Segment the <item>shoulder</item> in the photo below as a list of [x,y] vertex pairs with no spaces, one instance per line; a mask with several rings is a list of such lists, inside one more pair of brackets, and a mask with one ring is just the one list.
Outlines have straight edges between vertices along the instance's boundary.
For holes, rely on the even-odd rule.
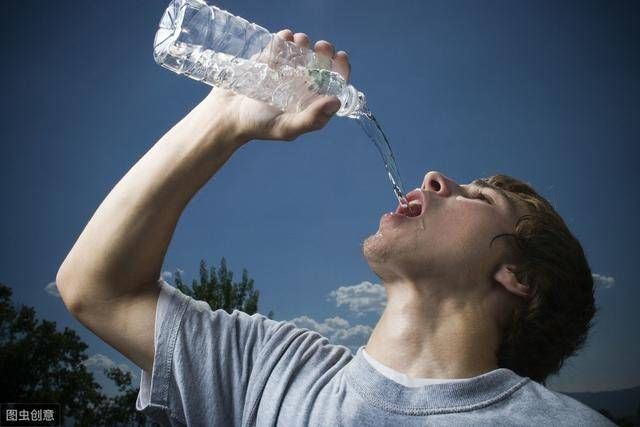
[[545,411],[547,416],[556,420],[564,425],[603,426],[610,426],[614,425],[611,421],[595,410],[567,395],[549,389],[543,385],[531,380],[527,382],[526,392],[530,398],[533,397],[538,401],[540,411]]

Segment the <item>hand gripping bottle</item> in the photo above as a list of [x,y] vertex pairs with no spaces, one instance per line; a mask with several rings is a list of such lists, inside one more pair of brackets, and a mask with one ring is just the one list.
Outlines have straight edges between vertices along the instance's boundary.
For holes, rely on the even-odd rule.
[[157,63],[179,74],[265,102],[283,111],[296,112],[303,110],[315,99],[323,95],[339,97],[342,106],[336,115],[357,118],[367,112],[365,96],[346,82],[336,70],[332,60],[286,40],[258,25],[207,3],[203,0],[173,0],[162,17],[154,42],[154,57]]

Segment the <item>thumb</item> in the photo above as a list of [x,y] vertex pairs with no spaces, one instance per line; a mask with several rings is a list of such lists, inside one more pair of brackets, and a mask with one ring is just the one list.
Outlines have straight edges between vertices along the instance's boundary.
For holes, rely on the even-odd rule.
[[291,127],[302,133],[320,129],[324,127],[330,119],[341,107],[341,102],[336,96],[323,96],[313,102],[304,110],[296,114],[292,117],[290,123]]
[[329,117],[333,116],[341,107],[341,102],[337,97],[333,96],[326,99],[326,100],[322,99],[323,103],[321,107],[323,113]]

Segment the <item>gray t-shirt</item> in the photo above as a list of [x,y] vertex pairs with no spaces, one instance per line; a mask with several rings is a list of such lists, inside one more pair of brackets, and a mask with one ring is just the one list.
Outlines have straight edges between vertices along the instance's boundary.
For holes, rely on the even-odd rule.
[[291,322],[271,320],[260,314],[249,315],[236,309],[231,315],[221,309],[213,311],[207,303],[192,299],[160,279],[161,292],[157,303],[155,337],[155,355],[151,374],[143,370],[136,408],[162,425],[225,426],[356,426],[492,425],[571,426],[614,425],[599,413],[564,395],[554,392],[527,378],[520,377],[511,370],[501,368],[467,380],[410,388],[391,380],[372,367],[359,351],[354,355],[346,346],[330,344],[327,338],[314,331],[297,327]]

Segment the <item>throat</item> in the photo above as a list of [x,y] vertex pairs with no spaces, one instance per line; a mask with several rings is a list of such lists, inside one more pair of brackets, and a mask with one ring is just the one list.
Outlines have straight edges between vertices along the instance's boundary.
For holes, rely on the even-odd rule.
[[388,304],[367,342],[366,351],[373,358],[385,366],[411,378],[452,379],[472,378],[498,368],[497,353],[499,342],[498,331],[492,329],[486,319],[469,319],[468,315],[455,316],[450,314],[437,319],[420,316],[413,316],[409,313],[396,311]]

